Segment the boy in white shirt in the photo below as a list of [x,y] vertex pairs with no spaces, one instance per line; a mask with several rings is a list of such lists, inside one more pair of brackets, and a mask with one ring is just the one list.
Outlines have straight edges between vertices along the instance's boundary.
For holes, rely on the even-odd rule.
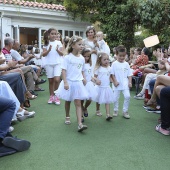
[[114,88],[114,111],[113,116],[117,116],[118,115],[118,111],[119,103],[120,92],[122,92],[124,96],[123,113],[123,117],[127,119],[131,118],[130,117],[128,113],[128,109],[130,100],[130,93],[129,88],[133,87],[132,86],[132,72],[131,72],[129,64],[125,61],[126,53],[126,48],[123,46],[118,46],[116,49],[117,61],[113,62],[111,69],[111,75],[113,80]]

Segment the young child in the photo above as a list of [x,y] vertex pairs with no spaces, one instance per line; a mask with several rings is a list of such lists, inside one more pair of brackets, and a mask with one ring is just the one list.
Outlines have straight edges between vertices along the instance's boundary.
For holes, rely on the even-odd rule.
[[59,47],[61,42],[56,40],[57,32],[58,31],[54,28],[50,28],[49,30],[44,33],[44,44],[43,51],[42,55],[46,58],[43,60],[43,64],[45,61],[45,66],[47,77],[49,81],[49,85],[50,97],[48,101],[49,104],[54,103],[57,105],[60,105],[60,99],[55,96],[54,95],[54,91],[57,90],[60,82],[61,68],[61,63]]
[[[84,101],[82,101],[82,109],[85,117],[88,117],[88,111],[87,109],[89,105],[90,105],[92,100],[94,101],[95,100],[97,96],[97,92],[94,87],[94,84],[95,78],[92,77],[93,72],[92,71],[91,53],[91,50],[87,48],[84,48],[82,52],[82,54],[85,59],[84,74],[85,78],[87,83],[86,83],[85,87],[88,92],[89,97],[87,101],[86,99],[85,105],[83,105],[84,103]],[[84,120],[83,116],[82,119],[83,120]]]
[[133,87],[132,86],[132,72],[131,72],[129,64],[125,61],[126,53],[126,48],[123,46],[119,46],[116,48],[117,60],[118,61],[113,62],[113,63],[111,67],[111,73],[113,81],[114,86],[114,111],[113,116],[117,116],[118,114],[118,110],[119,102],[120,92],[122,92],[124,96],[123,113],[124,118],[129,119],[130,117],[128,113],[128,109],[130,100],[130,93],[129,88]]
[[96,35],[97,39],[97,42],[99,47],[99,51],[102,52],[106,53],[109,57],[110,55],[110,49],[108,45],[106,43],[103,38],[104,38],[104,36],[103,32],[99,31],[99,33],[98,31]]
[[84,57],[80,54],[83,48],[83,45],[82,38],[77,36],[73,36],[70,40],[69,42],[68,49],[68,53],[69,54],[64,57],[64,61],[62,67],[62,71],[63,81],[61,82],[59,87],[57,91],[55,91],[56,96],[57,96],[65,100],[65,105],[66,117],[65,124],[70,124],[70,105],[71,101],[74,101],[76,109],[76,112],[78,124],[78,132],[80,132],[87,129],[87,126],[82,124],[81,120],[82,114],[81,100],[85,100],[89,98],[88,93],[83,83],[86,84],[86,81],[83,75],[84,69],[85,61]]
[[96,100],[96,115],[98,116],[102,116],[101,112],[100,111],[100,104],[105,104],[106,112],[106,120],[108,120],[108,121],[113,118],[112,117],[110,114],[110,103],[113,103],[113,91],[110,86],[110,81],[111,69],[109,65],[109,57],[106,53],[100,52],[98,54],[98,58],[96,63],[95,72],[95,78],[97,78],[96,83],[98,86],[96,87],[97,89],[98,94]]

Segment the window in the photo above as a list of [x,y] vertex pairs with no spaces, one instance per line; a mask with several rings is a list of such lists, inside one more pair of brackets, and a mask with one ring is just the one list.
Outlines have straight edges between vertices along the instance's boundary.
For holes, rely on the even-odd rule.
[[62,30],[58,30],[58,31],[62,36]]
[[79,31],[75,31],[75,35],[79,36]]
[[68,33],[68,31],[65,31],[65,36],[69,36]]

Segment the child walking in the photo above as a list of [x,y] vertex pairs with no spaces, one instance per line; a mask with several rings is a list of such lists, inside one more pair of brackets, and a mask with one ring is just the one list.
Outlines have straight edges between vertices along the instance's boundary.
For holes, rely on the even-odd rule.
[[[82,102],[82,109],[85,117],[88,117],[88,111],[87,109],[91,103],[92,99],[93,101],[95,100],[97,96],[97,92],[94,85],[95,79],[96,78],[92,77],[93,73],[92,69],[91,54],[91,50],[87,48],[85,48],[82,50],[82,54],[85,59],[84,75],[87,83],[86,83],[85,87],[87,91],[89,96],[88,101],[87,99],[84,105],[84,99]],[[82,119],[83,120],[84,120],[83,116]]]
[[109,65],[109,57],[106,53],[100,52],[98,54],[98,58],[96,63],[95,72],[95,78],[97,78],[96,82],[97,86],[97,90],[98,94],[96,100],[96,115],[98,116],[102,116],[101,112],[100,111],[100,104],[105,104],[106,112],[106,120],[108,120],[108,121],[113,118],[112,117],[110,114],[110,103],[113,103],[113,91],[110,86],[110,81],[111,69]]
[[61,66],[60,51],[58,47],[61,45],[61,42],[56,40],[57,32],[58,31],[54,28],[50,28],[49,30],[44,33],[44,44],[43,51],[42,55],[46,58],[43,61],[43,63],[45,66],[47,76],[49,83],[49,87],[50,97],[48,101],[48,104],[55,103],[56,105],[60,105],[60,101],[58,97],[54,96],[54,91],[57,90],[60,82],[61,68]]
[[62,67],[62,71],[63,81],[61,82],[59,87],[57,91],[55,91],[56,96],[57,96],[65,100],[65,107],[66,115],[65,124],[69,124],[71,123],[70,118],[70,107],[71,101],[75,101],[74,102],[76,108],[76,112],[78,124],[78,132],[82,132],[82,131],[87,129],[87,126],[82,124],[81,120],[82,114],[81,100],[85,100],[88,99],[88,93],[84,85],[85,83],[86,85],[86,81],[83,75],[84,69],[85,61],[84,57],[80,54],[83,48],[83,45],[82,38],[77,36],[73,36],[70,40],[68,46],[68,53],[69,54],[64,57],[64,61]]
[[133,87],[132,86],[132,72],[131,72],[129,64],[125,61],[126,53],[126,48],[123,46],[118,46],[116,49],[117,61],[113,62],[112,66],[111,67],[111,71],[114,87],[114,111],[113,116],[118,116],[118,112],[119,102],[120,92],[122,92],[124,96],[123,113],[123,117],[127,119],[131,118],[130,117],[129,113],[128,115],[128,110],[130,99],[130,93],[129,88]]

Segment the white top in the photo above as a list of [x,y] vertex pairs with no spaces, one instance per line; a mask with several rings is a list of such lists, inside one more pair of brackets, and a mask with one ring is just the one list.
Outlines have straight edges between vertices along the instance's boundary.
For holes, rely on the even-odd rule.
[[107,68],[100,66],[99,69],[95,70],[95,75],[97,75],[97,79],[101,81],[101,85],[98,87],[109,87],[110,85],[110,78],[111,72],[111,68],[109,65]]
[[62,47],[62,45],[60,41],[54,40],[56,41],[50,42],[49,42],[48,46],[44,46],[43,49],[44,47],[47,51],[49,48],[51,44],[52,48],[51,50],[45,58],[45,63],[49,65],[61,64],[59,63],[61,63],[60,56],[56,50],[56,49],[58,45],[58,48]]
[[71,53],[70,53],[64,57],[64,60],[61,67],[62,69],[66,70],[66,79],[72,81],[82,81],[84,79],[82,73],[82,71],[84,71],[85,60],[83,56],[81,55],[78,57],[75,56]]
[[87,82],[91,81],[92,77],[92,68],[89,63],[85,63],[84,70],[84,75]]
[[111,74],[115,75],[115,77],[119,84],[116,88],[115,86],[115,90],[124,90],[129,89],[128,84],[128,77],[131,76],[132,76],[132,72],[131,72],[129,64],[126,62],[121,63],[117,61],[116,61],[112,63],[111,70]]
[[21,61],[23,58],[16,50],[12,49],[10,50],[12,58],[13,59],[17,61]]
[[90,48],[91,50],[96,48],[94,42],[93,41],[89,41],[87,38],[83,40],[83,41],[85,48]]
[[106,53],[109,57],[110,55],[110,48],[109,47],[104,40],[100,40],[96,42],[99,44],[99,51],[102,52]]

